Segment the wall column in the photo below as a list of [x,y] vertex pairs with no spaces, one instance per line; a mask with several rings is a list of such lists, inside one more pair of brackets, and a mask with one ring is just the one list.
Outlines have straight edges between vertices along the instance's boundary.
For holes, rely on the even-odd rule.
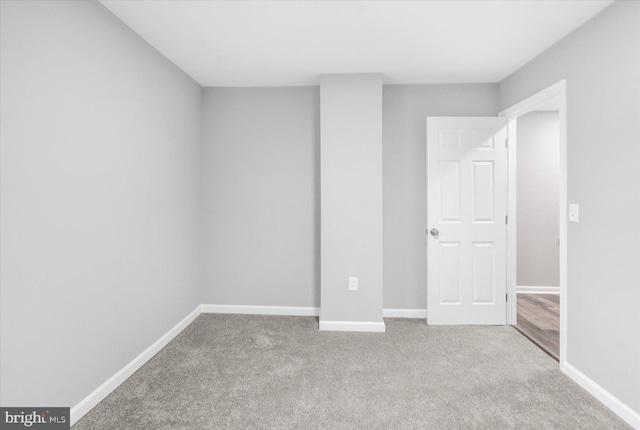
[[[385,331],[382,315],[383,297],[382,199],[382,74],[330,74],[321,76],[321,295],[320,330],[371,331]],[[349,290],[351,277],[358,278],[357,291]]]

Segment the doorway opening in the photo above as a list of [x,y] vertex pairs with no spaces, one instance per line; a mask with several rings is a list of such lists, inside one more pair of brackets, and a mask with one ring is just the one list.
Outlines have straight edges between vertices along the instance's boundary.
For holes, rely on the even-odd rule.
[[566,282],[566,211],[567,203],[566,180],[566,104],[565,81],[561,81],[507,109],[499,114],[507,119],[509,136],[508,199],[509,212],[508,237],[507,290],[514,299],[508,302],[508,322],[524,335],[559,362],[561,369],[566,359],[566,313],[567,305]]
[[517,118],[517,127],[516,204],[517,208],[516,227],[516,257],[517,329],[555,359],[559,359],[559,182],[559,116],[557,99]]

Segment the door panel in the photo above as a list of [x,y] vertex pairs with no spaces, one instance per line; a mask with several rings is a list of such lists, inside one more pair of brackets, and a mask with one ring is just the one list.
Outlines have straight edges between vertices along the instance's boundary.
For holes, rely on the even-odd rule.
[[441,222],[460,222],[460,162],[454,161],[439,161],[440,192],[441,197],[440,214],[439,218]]
[[[429,324],[506,324],[506,188],[507,172],[506,123],[502,117],[432,117],[427,119],[427,225],[428,229],[427,248],[427,268],[428,272],[427,303]],[[437,234],[430,234],[431,229],[437,230]]]
[[472,161],[472,196],[473,201],[472,205],[473,209],[472,222],[477,223],[490,223],[494,222],[494,192],[495,188],[494,179],[494,166],[493,161]]
[[472,242],[472,263],[473,267],[472,272],[473,300],[472,298],[472,304],[487,303],[491,304],[495,302],[495,275],[494,271],[495,267],[495,252],[494,243],[488,242]]
[[460,270],[460,243],[456,242],[439,242],[440,258],[440,263],[443,268],[439,282],[440,298],[440,303],[460,303],[460,281],[459,276]]

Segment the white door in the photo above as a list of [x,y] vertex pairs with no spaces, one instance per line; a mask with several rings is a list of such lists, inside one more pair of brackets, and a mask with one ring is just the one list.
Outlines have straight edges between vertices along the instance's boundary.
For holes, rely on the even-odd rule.
[[428,325],[501,325],[506,323],[506,229],[507,177],[506,120],[500,117],[428,117],[427,122],[427,290]]

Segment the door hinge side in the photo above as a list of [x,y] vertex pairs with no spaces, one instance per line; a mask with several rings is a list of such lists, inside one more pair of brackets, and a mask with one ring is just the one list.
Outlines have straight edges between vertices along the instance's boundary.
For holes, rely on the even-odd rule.
[[508,303],[508,293],[506,293],[505,297],[506,295],[505,299]]
[[508,224],[508,217],[506,214],[505,219],[505,224]]

